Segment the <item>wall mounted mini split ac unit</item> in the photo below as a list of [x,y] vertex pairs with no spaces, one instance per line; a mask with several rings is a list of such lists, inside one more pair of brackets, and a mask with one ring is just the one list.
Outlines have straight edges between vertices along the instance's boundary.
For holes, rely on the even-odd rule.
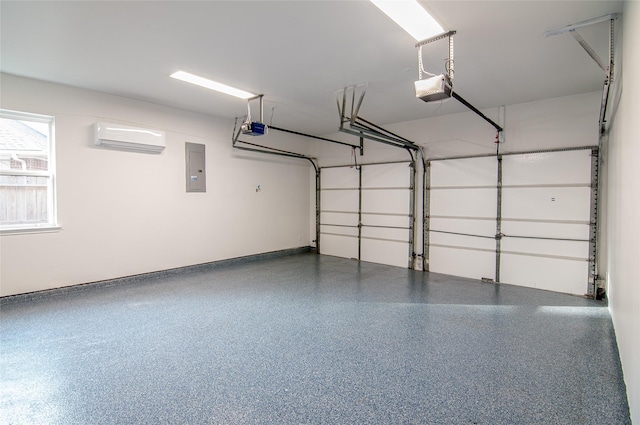
[[107,148],[130,151],[159,154],[166,148],[166,137],[165,132],[161,131],[110,123],[99,122],[94,124],[95,145],[101,146]]

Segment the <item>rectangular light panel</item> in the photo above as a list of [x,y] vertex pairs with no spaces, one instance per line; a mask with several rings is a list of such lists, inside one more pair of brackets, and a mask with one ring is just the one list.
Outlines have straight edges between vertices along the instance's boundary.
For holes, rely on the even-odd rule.
[[183,81],[203,87],[220,92],[243,99],[247,99],[255,97],[255,94],[248,92],[202,77],[182,71],[178,71],[170,75],[172,76],[170,77]]
[[445,32],[441,25],[415,0],[369,0],[376,6],[413,37],[418,42]]

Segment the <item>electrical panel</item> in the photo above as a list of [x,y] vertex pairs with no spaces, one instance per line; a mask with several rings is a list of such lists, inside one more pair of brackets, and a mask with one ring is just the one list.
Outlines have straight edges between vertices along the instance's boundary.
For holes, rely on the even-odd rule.
[[205,145],[186,142],[185,147],[186,173],[186,192],[206,192],[206,170],[205,149]]

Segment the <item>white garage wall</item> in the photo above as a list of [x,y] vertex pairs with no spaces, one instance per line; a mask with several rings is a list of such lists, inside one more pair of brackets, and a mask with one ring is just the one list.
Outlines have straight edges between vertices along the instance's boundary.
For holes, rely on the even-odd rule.
[[640,44],[640,2],[625,2],[623,16],[623,30],[622,49],[622,60],[617,61],[618,70],[622,69],[616,92],[621,95],[618,102],[614,102],[608,145],[606,183],[607,196],[605,229],[606,233],[606,246],[603,255],[608,260],[602,263],[601,274],[606,276],[609,288],[608,294],[627,390],[633,423],[640,423],[640,264],[640,170],[640,127],[637,120],[640,115]]
[[[232,121],[188,112],[124,98],[2,74],[1,108],[55,116],[56,131],[58,218],[63,230],[53,233],[6,235],[0,236],[1,292],[3,296],[112,278],[309,245],[310,216],[309,211],[310,164],[306,161],[235,151],[231,147]],[[97,121],[111,121],[165,130],[168,138],[167,147],[160,156],[102,149],[93,146],[91,127]],[[184,142],[206,144],[207,193],[185,193]],[[286,148],[296,144],[296,136],[279,134],[268,137]]]

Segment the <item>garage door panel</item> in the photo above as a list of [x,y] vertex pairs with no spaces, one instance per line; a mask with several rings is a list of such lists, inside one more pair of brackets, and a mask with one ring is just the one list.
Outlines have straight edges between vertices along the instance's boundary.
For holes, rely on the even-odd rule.
[[387,226],[402,227],[409,228],[409,218],[408,213],[401,216],[390,215],[386,215],[368,214],[362,213],[362,221],[363,225],[376,226]]
[[347,227],[327,225],[321,225],[321,232],[326,233],[342,235],[354,237],[358,236],[358,231],[357,227]]
[[502,231],[505,235],[534,237],[551,238],[577,239],[582,240],[589,240],[590,234],[590,228],[589,224],[557,223],[523,221],[510,221],[507,219],[503,219],[502,224]]
[[390,164],[368,165],[362,167],[362,188],[398,187],[409,188],[410,184],[410,176],[411,176],[409,163],[400,163],[396,164]]
[[480,220],[466,219],[431,218],[430,221],[430,229],[447,232],[463,233],[491,237],[495,236],[496,226],[495,219]]
[[445,245],[457,247],[472,248],[495,250],[496,244],[494,239],[473,237],[460,235],[432,232],[430,234],[430,243],[434,245]]
[[320,223],[330,225],[330,224],[345,225],[357,226],[358,217],[357,213],[342,213],[322,212],[320,216]]
[[387,214],[391,213],[400,214],[408,214],[410,205],[410,190],[374,190],[362,191],[362,211],[368,213],[383,213]]
[[495,218],[496,214],[497,194],[495,189],[448,189],[446,190],[432,190],[430,196],[430,211],[431,215],[435,216],[480,217]]
[[[495,239],[497,203],[497,161],[495,157],[435,161],[431,163],[430,219],[429,226],[432,231],[429,232],[429,271],[479,279],[484,277],[493,279],[495,275]],[[488,237],[482,238],[441,232],[463,233]]]
[[484,158],[476,158],[453,160],[437,161],[431,162],[431,187],[437,187],[464,186],[491,186],[495,187],[497,183],[497,161],[495,157],[486,157]]
[[501,245],[502,252],[507,252],[511,251],[525,254],[526,253],[563,257],[579,258],[587,261],[589,256],[589,242],[564,241],[514,238],[503,238]]
[[435,246],[430,247],[429,263],[431,272],[441,273],[477,279],[488,278],[493,280],[495,272],[495,253],[475,250],[467,250]]
[[514,218],[519,219],[579,221],[589,222],[591,192],[589,187],[540,187],[538,188],[521,188],[503,189],[502,204],[502,217],[506,219]]
[[520,155],[509,155],[503,157],[503,185],[554,185],[559,183],[566,184],[590,184],[591,156],[591,150],[581,150],[577,151],[554,152]]
[[323,169],[321,172],[321,186],[323,189],[328,188],[358,188],[359,182],[359,171],[355,168],[341,167],[339,168],[333,168]]
[[362,237],[378,238],[394,240],[408,242],[409,238],[409,231],[404,229],[391,229],[387,228],[367,227],[362,227]]
[[[410,198],[411,194],[410,186],[411,170],[408,163],[370,165],[362,168],[362,220],[363,224],[382,226],[409,227]],[[361,260],[407,268],[409,260],[409,229],[396,229],[362,226]]]
[[358,192],[349,190],[327,191],[321,191],[321,207],[322,211],[341,211],[358,212]]
[[357,258],[358,254],[358,242],[356,237],[338,236],[330,234],[321,234],[321,254],[331,255],[346,258]]
[[372,239],[363,238],[361,244],[361,260],[407,268],[409,259],[408,247],[407,243],[383,241]]
[[549,258],[518,255],[503,253],[501,257],[501,282],[540,289],[579,295],[586,294],[586,282],[587,276],[585,272],[587,261],[571,261]]

